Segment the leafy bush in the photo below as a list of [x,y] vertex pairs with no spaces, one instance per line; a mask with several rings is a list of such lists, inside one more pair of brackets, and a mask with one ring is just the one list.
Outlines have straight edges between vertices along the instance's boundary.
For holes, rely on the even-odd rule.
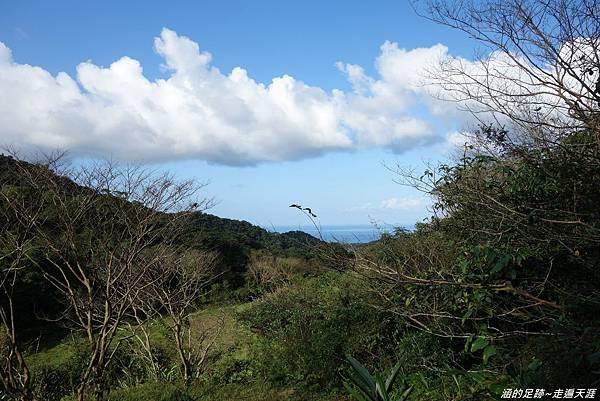
[[36,355],[30,366],[33,379],[33,385],[34,391],[42,399],[50,401],[59,400],[63,397],[72,394],[77,388],[80,382],[80,375],[86,364],[88,347],[85,343],[76,341],[66,341],[49,352]]
[[346,357],[352,368],[352,371],[349,376],[351,384],[345,383],[343,384],[351,396],[358,401],[406,401],[413,387],[405,388],[400,395],[396,397],[392,395],[392,388],[400,371],[401,365],[399,361],[385,378],[382,373],[376,373],[373,377],[369,372],[362,364],[351,356]]
[[242,384],[246,384],[256,380],[256,364],[252,359],[233,354],[228,354],[216,361],[214,363],[210,370],[210,377],[214,383],[227,384],[235,383]]
[[[34,355],[30,360],[30,366],[33,379],[33,390],[41,399],[49,401],[59,400],[74,393],[79,385],[81,374],[88,362],[89,352],[89,346],[82,340],[67,340],[50,350]],[[116,352],[114,359],[104,378],[109,387],[116,388],[136,385],[148,379],[143,362],[124,348],[119,348]]]
[[[535,383],[545,386],[586,386],[600,378],[593,368],[600,348],[596,336],[600,322],[598,313],[600,272],[597,267],[600,262],[600,192],[597,182],[600,175],[596,132],[572,132],[553,147],[539,148],[519,147],[495,154],[470,152],[454,165],[444,165],[419,177],[409,177],[408,182],[428,191],[436,200],[434,207],[436,214],[429,224],[419,225],[414,233],[400,231],[360,250],[357,267],[366,289],[379,296],[374,302],[400,316],[412,331],[424,333],[415,337],[405,333],[400,344],[408,362],[414,358],[414,367],[421,365],[420,373],[412,372],[409,377],[426,376],[428,384],[415,389],[415,395],[432,397],[427,387],[447,388],[443,376],[445,372],[453,372],[458,396],[493,397],[501,385]],[[430,352],[416,349],[423,340],[435,344]],[[407,347],[403,341],[420,339]],[[455,395],[437,393],[438,397],[447,398]],[[490,127],[484,129],[490,135],[496,135]]]
[[253,331],[261,335],[261,348],[258,356],[261,372],[267,380],[277,383],[295,383],[307,387],[326,388],[339,385],[341,366],[345,354],[359,349],[363,352],[374,349],[379,341],[368,345],[368,338],[377,338],[377,334],[386,320],[375,310],[371,308],[360,298],[359,293],[348,276],[336,273],[330,273],[319,277],[307,279],[288,287],[284,287],[267,296],[242,315],[242,319],[250,326]]

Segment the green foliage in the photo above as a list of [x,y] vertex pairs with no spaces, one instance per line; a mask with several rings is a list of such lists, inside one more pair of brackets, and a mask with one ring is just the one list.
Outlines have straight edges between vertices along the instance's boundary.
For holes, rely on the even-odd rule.
[[210,370],[210,375],[213,382],[224,384],[246,384],[255,381],[257,378],[257,369],[255,361],[252,360],[246,357],[240,357],[240,355],[232,354],[225,355],[214,363]]
[[358,401],[406,401],[413,387],[409,387],[402,391],[401,395],[397,396],[392,396],[392,387],[396,379],[401,367],[401,362],[397,363],[386,378],[380,373],[376,373],[373,377],[369,372],[358,360],[348,355],[347,359],[352,368],[349,378],[352,384],[344,383],[346,389],[353,398]]
[[[571,133],[556,146],[539,148],[524,146],[493,157],[480,154],[467,155],[457,164],[440,166],[433,191],[437,198],[436,209],[444,212],[450,218],[444,220],[445,225],[461,238],[475,244],[487,241],[495,246],[510,250],[525,250],[532,256],[547,257],[566,248],[572,250],[585,248],[587,244],[598,241],[600,188],[596,184],[600,176],[594,132],[590,130]],[[470,237],[477,231],[478,238]]]
[[227,278],[234,287],[242,286],[244,280],[244,276],[250,257],[251,251],[261,250],[278,257],[290,257],[308,259],[315,257],[314,249],[321,241],[305,233],[295,231],[282,234],[271,232],[247,222],[222,218],[205,213],[195,213],[190,222],[190,228],[186,236],[185,242],[191,246],[218,251],[222,256],[222,269],[229,272]]
[[[597,132],[583,131],[567,135],[554,147],[515,147],[490,155],[470,152],[454,165],[443,165],[409,181],[425,188],[436,198],[435,210],[437,214],[429,224],[419,224],[414,232],[399,231],[361,249],[358,270],[367,278],[361,282],[371,293],[381,295],[375,304],[395,312],[411,328],[400,337],[398,349],[408,371],[407,378],[414,386],[415,396],[431,399],[452,399],[456,397],[494,397],[500,388],[535,383],[539,386],[585,386],[600,379],[587,358],[600,350],[593,332],[597,333],[600,326],[597,311],[600,277],[597,267],[600,262],[600,190],[597,184],[600,177],[600,160],[597,155]],[[453,372],[451,383],[435,372]],[[431,338],[409,334],[416,330]],[[419,385],[420,377],[426,377],[427,384]],[[495,131],[488,127],[488,134],[493,135]],[[432,348],[421,347],[426,342]]]
[[35,393],[39,395],[42,399],[50,401],[59,400],[63,397],[72,394],[76,389],[80,382],[80,376],[87,363],[88,346],[84,343],[79,341],[65,341],[52,349],[36,354],[29,359],[31,372],[33,377],[33,385]]
[[[28,358],[30,368],[33,379],[33,386],[35,393],[44,400],[51,401],[58,400],[75,392],[80,382],[82,372],[89,361],[89,346],[81,339],[65,339],[63,342],[52,348],[33,355]],[[115,351],[114,360],[104,378],[110,387],[116,388],[135,385],[149,379],[143,362],[134,354],[129,353],[126,348],[120,348]]]
[[[599,315],[600,257],[600,164],[595,143],[597,132],[576,132],[565,136],[555,147],[502,150],[492,154],[467,153],[458,163],[428,170],[419,180],[431,182],[437,216],[411,232],[399,230],[351,253],[342,246],[330,246],[299,232],[278,235],[254,226],[201,213],[195,214],[183,242],[191,248],[216,250],[221,256],[219,269],[223,273],[204,303],[245,304],[229,308],[230,322],[209,358],[208,368],[187,388],[180,387],[177,375],[168,373],[176,358],[166,337],[154,336],[163,373],[155,384],[141,360],[120,349],[106,376],[113,400],[226,400],[238,398],[253,400],[294,400],[341,399],[345,354],[355,355],[364,365],[351,357],[348,391],[358,401],[417,399],[491,400],[498,397],[504,387],[586,387],[600,379]],[[46,349],[30,357],[35,389],[46,400],[57,400],[74,392],[87,354],[64,341],[53,353]],[[31,339],[51,325],[32,323],[34,306],[50,316],[58,300],[50,287],[36,274],[35,265],[45,261],[33,242],[26,252],[29,262],[20,278],[16,293],[19,328],[29,327]],[[1,191],[26,198],[31,195],[18,178],[8,178]],[[82,222],[77,240],[90,243],[96,234],[91,222]],[[0,251],[6,253],[14,233],[5,229],[0,242]],[[487,127],[482,134],[491,136],[509,134]],[[83,189],[64,183],[74,198]],[[52,233],[53,210],[47,210],[48,230]],[[392,386],[396,375],[401,375],[403,385]],[[368,372],[388,368],[389,376]],[[11,227],[10,216],[5,216],[4,226]],[[211,318],[200,313],[190,319]],[[106,203],[119,201],[107,196]],[[403,365],[390,366],[399,359]],[[5,167],[14,162],[0,161]]]
[[[234,291],[244,287],[251,252],[261,251],[279,258],[293,258],[307,263],[316,258],[315,247],[323,242],[303,232],[273,233],[247,222],[221,218],[205,213],[197,212],[186,223],[186,234],[176,240],[182,245],[195,249],[215,251],[219,254],[219,281],[228,283],[228,290]],[[82,187],[65,177],[59,177],[45,167],[13,159],[2,155],[0,159],[0,190],[9,198],[19,199],[20,203],[34,205],[41,204],[48,205],[42,211],[45,230],[49,236],[60,239],[66,234],[57,229],[61,217],[48,192],[33,190],[27,178],[28,174],[39,176],[40,184],[44,184],[44,177],[51,179],[59,186],[58,191],[65,196],[64,209],[76,208],[93,192],[88,188]],[[34,240],[26,255],[27,263],[19,276],[14,295],[18,328],[33,339],[46,329],[55,330],[47,321],[39,321],[38,316],[54,317],[61,314],[60,300],[54,287],[40,277],[39,268],[47,267],[48,263],[46,252]],[[74,240],[77,246],[64,256],[69,259],[76,258],[85,260],[91,256],[82,252],[86,249],[93,249],[96,243],[111,244],[115,249],[128,244],[120,244],[115,237],[113,242],[106,241],[116,229],[104,232],[102,222],[111,224],[118,218],[113,211],[118,210],[122,218],[139,211],[140,205],[102,192],[95,201],[95,207],[77,221]],[[0,222],[3,228],[0,234],[0,251],[2,255],[9,254],[11,250],[7,248],[16,234],[14,230],[18,226],[10,208],[5,204],[4,197],[0,197]],[[248,300],[261,292],[251,284],[243,295],[244,289],[234,298]],[[0,257],[0,271],[11,261]],[[170,217],[166,215],[158,219],[157,224],[164,224]]]
[[[109,401],[228,401],[235,400],[258,401],[332,401],[331,397],[324,397],[318,394],[297,392],[293,389],[287,388],[281,389],[273,388],[267,383],[246,384],[242,385],[238,384],[192,386],[187,388],[177,384],[167,383],[146,383],[141,385],[120,389],[113,390],[108,397]],[[73,397],[63,398],[63,401],[74,401]],[[342,397],[333,399],[343,401]]]
[[[349,278],[338,273],[330,273],[319,277],[307,279],[288,287],[284,287],[266,296],[240,316],[253,331],[261,336],[261,349],[257,356],[263,376],[277,383],[299,383],[307,387],[316,386],[322,389],[335,384],[339,381],[340,362],[346,354],[364,346],[370,336],[377,332],[385,320],[363,302],[358,291]],[[376,348],[378,340],[369,347]]]

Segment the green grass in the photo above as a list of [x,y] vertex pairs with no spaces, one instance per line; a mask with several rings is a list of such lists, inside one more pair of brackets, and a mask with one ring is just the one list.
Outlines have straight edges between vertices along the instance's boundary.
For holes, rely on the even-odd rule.
[[[210,305],[190,316],[193,337],[207,329],[212,330],[220,326],[220,331],[211,350],[211,355],[207,370],[200,379],[186,389],[175,383],[163,382],[150,382],[132,387],[113,389],[110,394],[110,401],[140,401],[144,400],[165,401],[228,401],[232,400],[265,401],[323,401],[346,400],[338,397],[323,398],[319,395],[302,392],[290,387],[277,387],[260,379],[253,366],[253,357],[258,348],[259,336],[251,331],[238,320],[237,316],[252,307],[251,303],[231,305]],[[36,370],[47,368],[66,368],[81,351],[84,340],[80,337],[73,336],[64,338],[61,342],[54,342],[46,347],[40,346],[41,351],[27,357],[29,364]],[[150,338],[155,345],[169,351],[169,357],[173,363],[177,363],[175,354],[167,327],[158,321],[150,325]],[[72,397],[65,397],[62,401],[69,401]]]
[[[243,305],[234,306],[210,306],[191,315],[190,320],[194,334],[199,334],[202,330],[215,326],[221,317],[223,321],[223,327],[219,336],[216,340],[214,350],[222,352],[235,348],[245,354],[251,346],[256,336],[240,324],[235,316],[238,311],[247,307]],[[66,363],[75,353],[76,347],[83,345],[83,338],[75,336],[69,336],[59,342],[55,342],[45,347],[43,342],[40,343],[39,352],[28,355],[27,360],[32,366],[41,365],[57,366]],[[150,324],[150,339],[152,343],[162,345],[171,345],[168,328],[157,322]],[[128,329],[123,329],[125,335],[129,333]]]
[[230,384],[207,386],[193,386],[186,390],[179,386],[161,383],[150,383],[139,386],[113,391],[110,396],[110,401],[206,401],[230,401],[234,400],[257,401],[343,401],[348,399],[340,397],[332,397],[324,398],[311,394],[301,393],[291,388],[273,388],[263,383],[256,383],[249,385]]
[[66,364],[71,358],[75,356],[77,346],[81,344],[81,340],[71,337],[66,337],[62,342],[54,344],[50,347],[45,348],[41,351],[27,356],[26,359],[29,365],[33,367],[40,366],[58,367],[58,366]]

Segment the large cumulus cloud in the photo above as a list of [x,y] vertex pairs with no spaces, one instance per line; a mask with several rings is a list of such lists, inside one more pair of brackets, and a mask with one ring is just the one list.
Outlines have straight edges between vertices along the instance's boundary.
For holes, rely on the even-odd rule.
[[[377,78],[367,76],[360,66],[338,63],[338,67],[347,77],[352,86],[350,91],[333,90],[329,92],[286,75],[274,78],[268,84],[254,81],[245,69],[238,66],[226,75],[213,66],[211,54],[201,51],[196,43],[165,28],[154,42],[155,51],[163,58],[169,78],[152,80],[147,79],[139,62],[125,56],[105,68],[86,61],[78,65],[76,79],[63,72],[54,76],[42,68],[19,63],[13,60],[10,49],[0,43],[0,144],[27,149],[67,149],[79,153],[141,161],[155,161],[194,158],[227,165],[250,165],[265,161],[295,160],[331,152],[373,147],[387,147],[397,153],[434,142],[438,137],[426,116],[436,110],[420,84],[420,74],[431,63],[448,53],[443,45],[407,51],[393,43],[385,42],[376,61]],[[429,113],[414,112],[425,107]]]

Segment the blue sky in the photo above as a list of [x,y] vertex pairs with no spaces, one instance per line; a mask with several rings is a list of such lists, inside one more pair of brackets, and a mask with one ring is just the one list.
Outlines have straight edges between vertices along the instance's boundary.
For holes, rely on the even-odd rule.
[[[18,147],[67,147],[83,157],[100,156],[142,161],[174,172],[181,177],[211,181],[206,192],[220,202],[211,212],[221,216],[247,220],[260,225],[306,225],[306,220],[297,210],[286,207],[294,201],[314,208],[322,224],[367,224],[372,220],[393,224],[411,224],[427,215],[426,204],[415,191],[395,184],[384,164],[421,166],[424,160],[443,160],[450,152],[448,136],[460,128],[461,120],[439,110],[409,79],[429,55],[445,52],[454,56],[470,57],[474,44],[459,33],[417,16],[406,2],[318,1],[121,2],[113,1],[92,2],[1,1],[0,9],[0,66],[0,89],[15,91],[10,104],[4,103],[7,119],[0,119],[0,141]],[[279,111],[277,99],[292,103]],[[34,121],[32,115],[45,116]]]

